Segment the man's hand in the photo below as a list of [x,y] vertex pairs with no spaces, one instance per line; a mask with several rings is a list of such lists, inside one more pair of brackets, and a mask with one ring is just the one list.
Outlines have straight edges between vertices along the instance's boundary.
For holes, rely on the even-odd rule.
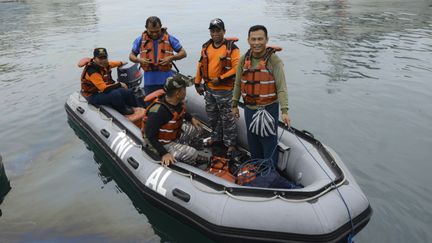
[[167,65],[172,62],[172,61],[174,58],[174,56],[168,56],[164,58],[159,60],[159,65]]
[[127,89],[128,89],[128,87],[125,83],[121,82],[120,83],[122,88]]
[[220,83],[220,82],[219,78],[213,78],[209,81],[214,85],[219,85]]
[[240,117],[239,111],[238,107],[232,107],[232,115],[237,119],[241,118]]
[[203,125],[199,120],[193,117],[191,120],[192,125],[198,128],[201,128]]
[[152,64],[152,61],[150,59],[146,58],[138,58],[138,62],[142,65],[147,65]]
[[288,126],[289,129],[291,126],[291,121],[289,116],[288,113],[284,113],[286,114],[282,114],[282,119],[285,125]]
[[203,89],[202,85],[195,85],[195,88],[197,92],[199,95],[203,95],[204,93],[204,87]]
[[176,161],[172,154],[171,153],[167,153],[163,155],[161,159],[162,165],[164,165],[168,166],[175,163]]

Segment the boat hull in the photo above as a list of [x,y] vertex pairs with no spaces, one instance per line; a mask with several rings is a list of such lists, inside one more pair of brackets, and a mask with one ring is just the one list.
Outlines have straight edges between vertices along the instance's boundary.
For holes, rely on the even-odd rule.
[[[104,152],[144,197],[155,206],[191,225],[217,241],[246,242],[343,242],[353,230],[344,205],[336,191],[330,188],[311,190],[280,190],[242,187],[225,181],[186,164],[180,163],[169,168],[161,166],[156,156],[149,154],[141,138],[139,129],[112,109],[105,107],[97,109],[90,105],[76,92],[71,96],[65,105],[69,120],[91,143],[93,148]],[[372,213],[369,203],[350,173],[345,173],[338,187],[348,204],[352,217],[355,233],[361,230],[368,222]],[[334,153],[335,163],[341,164],[340,158]],[[199,113],[199,109],[190,109]]]

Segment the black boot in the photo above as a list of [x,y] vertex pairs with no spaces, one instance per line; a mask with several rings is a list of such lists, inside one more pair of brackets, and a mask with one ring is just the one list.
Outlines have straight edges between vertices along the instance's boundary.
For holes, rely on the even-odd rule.
[[209,165],[210,162],[210,158],[202,155],[198,155],[195,161],[196,165],[198,166],[202,165],[206,164],[204,165]]

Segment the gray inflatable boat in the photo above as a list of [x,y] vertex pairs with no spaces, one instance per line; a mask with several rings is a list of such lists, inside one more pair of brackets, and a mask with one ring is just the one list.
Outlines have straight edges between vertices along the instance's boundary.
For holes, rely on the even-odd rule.
[[[363,228],[369,221],[372,211],[368,200],[348,170],[335,151],[319,142],[310,133],[293,129],[283,131],[284,127],[280,125],[278,133],[282,134],[278,147],[279,158],[278,171],[285,177],[305,187],[300,189],[286,189],[264,188],[242,186],[232,183],[196,167],[180,162],[165,168],[160,163],[160,158],[149,150],[142,138],[140,129],[124,116],[109,107],[102,106],[98,108],[88,104],[85,98],[77,91],[71,95],[65,105],[69,120],[83,131],[118,167],[123,173],[150,202],[196,228],[215,240],[222,242],[345,242]],[[187,111],[205,122],[207,121],[203,97],[197,95],[193,88],[188,88],[187,101]],[[239,128],[238,143],[247,152],[246,127],[242,118],[236,122]]]

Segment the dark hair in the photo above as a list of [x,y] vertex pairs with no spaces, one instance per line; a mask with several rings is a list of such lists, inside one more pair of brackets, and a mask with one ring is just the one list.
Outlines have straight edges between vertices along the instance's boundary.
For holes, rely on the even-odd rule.
[[248,38],[250,35],[250,33],[255,31],[262,30],[264,31],[266,38],[268,38],[267,31],[266,27],[262,25],[255,25],[251,27],[250,28],[248,32]]
[[152,27],[158,26],[156,25],[162,26],[161,21],[159,18],[160,17],[155,16],[151,16],[147,18],[145,26],[147,28],[151,24]]
[[177,90],[178,89],[169,89],[164,91],[167,92],[164,94],[168,97],[172,97],[175,93]]
[[170,89],[166,90],[165,88],[165,95],[168,97],[173,97],[176,93],[178,91],[186,87],[180,87],[182,88]]

